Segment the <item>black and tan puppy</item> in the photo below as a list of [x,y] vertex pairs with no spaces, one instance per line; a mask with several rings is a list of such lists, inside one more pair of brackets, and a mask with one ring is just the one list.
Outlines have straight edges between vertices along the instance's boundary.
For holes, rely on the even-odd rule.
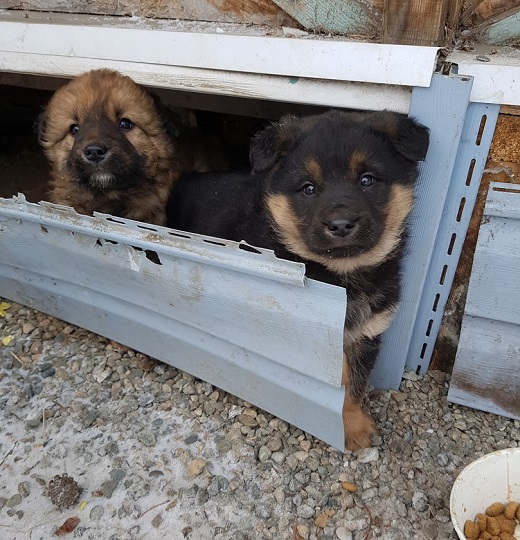
[[417,176],[417,162],[425,158],[429,141],[428,129],[413,120],[396,113],[349,113],[332,111],[325,114],[303,118],[287,117],[256,135],[249,151],[254,175],[187,175],[175,185],[170,201],[168,225],[174,228],[238,241],[244,240],[253,245],[273,249],[279,257],[306,262],[308,277],[346,287],[348,296],[344,338],[343,383],[346,389],[343,411],[346,447],[352,449],[370,446],[370,434],[376,431],[374,421],[360,409],[369,377],[377,357],[381,334],[388,326],[397,308],[400,289],[400,268],[406,219],[412,207],[414,182]]
[[50,162],[52,172],[50,198],[51,202],[72,206],[80,213],[91,214],[95,211],[160,225],[166,224],[166,204],[173,183],[184,170],[227,170],[220,155],[216,156],[212,146],[205,148],[196,130],[182,131],[174,115],[161,105],[158,99],[130,78],[112,70],[101,69],[87,72],[77,77],[55,92],[40,119],[38,127],[38,138]]

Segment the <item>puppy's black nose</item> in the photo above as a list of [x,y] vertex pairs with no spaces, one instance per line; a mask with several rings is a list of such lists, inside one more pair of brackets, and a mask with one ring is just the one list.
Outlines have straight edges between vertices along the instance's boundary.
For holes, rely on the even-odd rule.
[[84,148],[84,154],[88,160],[93,162],[98,163],[104,159],[107,152],[106,146],[98,144],[91,144]]
[[335,236],[345,237],[351,232],[355,225],[357,219],[335,219],[337,220],[332,220],[327,223],[326,224],[330,232]]

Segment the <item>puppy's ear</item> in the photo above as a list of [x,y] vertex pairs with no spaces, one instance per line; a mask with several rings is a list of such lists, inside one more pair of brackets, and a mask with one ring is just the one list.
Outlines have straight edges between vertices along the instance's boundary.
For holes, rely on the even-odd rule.
[[269,126],[255,135],[252,140],[249,154],[252,171],[253,174],[265,172],[271,168],[287,153],[288,149],[297,136],[298,131],[298,125],[297,118],[291,115],[283,117],[278,123],[273,123]]
[[423,161],[426,156],[429,144],[429,129],[412,118],[407,117],[401,114],[389,112],[385,112],[374,117],[373,126],[389,137],[397,151],[406,158],[412,161]]
[[44,110],[38,117],[35,121],[33,125],[33,133],[35,133],[37,137],[37,140],[40,145],[45,142],[46,122],[47,116]]
[[174,112],[164,105],[157,94],[149,92],[153,99],[156,110],[162,120],[163,124],[168,136],[173,139],[177,139],[180,135],[182,126],[182,120],[180,115]]

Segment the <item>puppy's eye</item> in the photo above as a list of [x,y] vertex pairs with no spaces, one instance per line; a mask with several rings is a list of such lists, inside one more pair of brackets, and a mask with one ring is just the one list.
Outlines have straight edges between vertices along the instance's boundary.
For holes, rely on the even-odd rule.
[[310,183],[306,183],[308,184],[304,185],[301,191],[306,195],[314,195],[316,192],[314,185]]
[[118,123],[119,128],[127,130],[131,129],[133,126],[132,122],[128,119],[126,118],[122,118],[121,120],[120,118],[119,125]]
[[71,124],[69,128],[69,131],[71,135],[73,135],[77,134],[80,128],[81,127],[77,124]]
[[366,174],[362,176],[360,180],[360,185],[364,187],[367,187],[372,185],[375,183],[375,179],[372,175]]

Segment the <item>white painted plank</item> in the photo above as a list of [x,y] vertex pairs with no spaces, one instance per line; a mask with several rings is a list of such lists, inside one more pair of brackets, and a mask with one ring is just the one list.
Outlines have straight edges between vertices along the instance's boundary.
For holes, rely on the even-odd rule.
[[125,29],[113,25],[87,26],[81,25],[81,17],[74,17],[74,24],[52,24],[31,21],[21,22],[0,21],[0,51],[53,56],[99,59],[238,72],[345,81],[351,81],[410,86],[429,87],[439,48],[378,44],[339,40],[291,38],[170,31],[139,26],[129,18]]
[[[520,105],[520,55],[480,54],[473,52],[453,51],[447,57],[447,61],[457,65],[459,75],[465,75],[475,77],[470,99],[473,102],[508,105]],[[480,61],[477,57],[484,57],[488,61]]]
[[124,73],[140,84],[152,87],[244,98],[336,107],[371,110],[389,109],[398,112],[407,113],[409,108],[411,93],[410,87],[300,78],[295,78],[284,76],[249,74],[226,71],[120,61],[46,55],[5,52],[0,50],[0,71],[15,73],[70,78],[91,69],[110,68]]

